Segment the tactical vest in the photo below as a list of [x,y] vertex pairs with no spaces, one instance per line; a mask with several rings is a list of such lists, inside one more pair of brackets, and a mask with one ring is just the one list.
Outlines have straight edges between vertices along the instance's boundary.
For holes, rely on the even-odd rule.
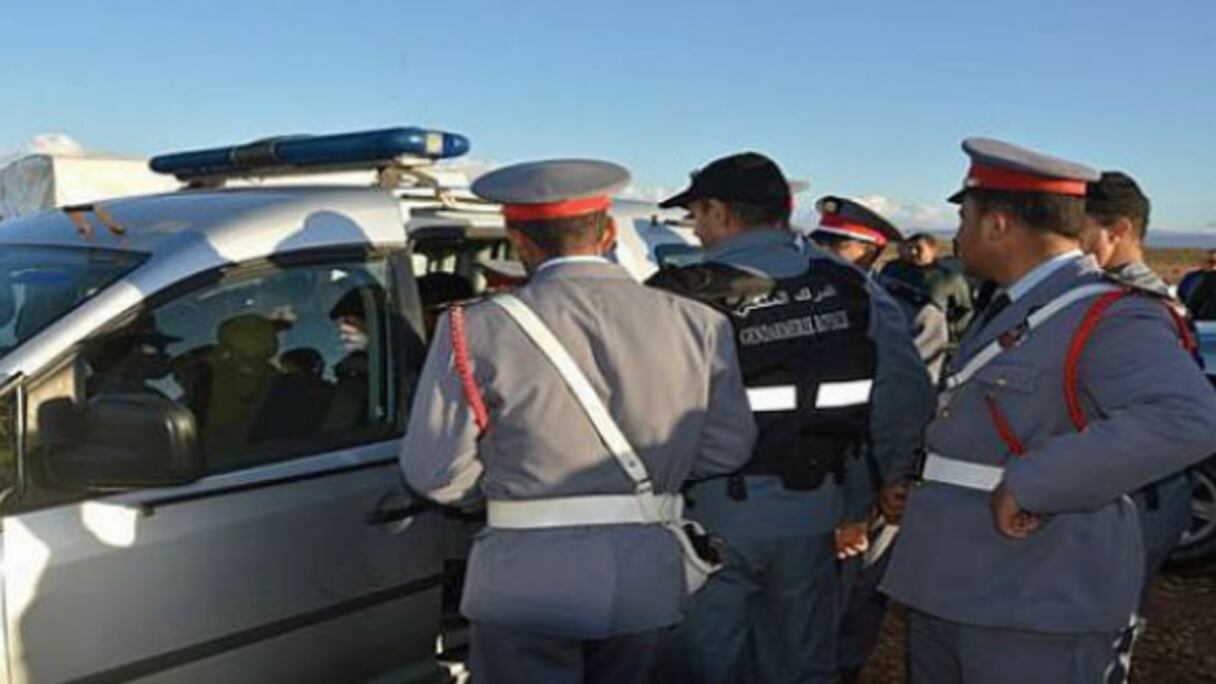
[[759,432],[751,461],[739,472],[745,475],[776,475],[788,489],[809,491],[820,486],[828,474],[841,474],[845,459],[856,452],[868,433],[871,391],[876,366],[874,344],[869,338],[870,302],[864,275],[851,267],[822,258],[800,275],[784,279],[772,279],[721,264],[710,263],[662,270],[649,283],[702,301],[726,313],[732,322],[743,377]]

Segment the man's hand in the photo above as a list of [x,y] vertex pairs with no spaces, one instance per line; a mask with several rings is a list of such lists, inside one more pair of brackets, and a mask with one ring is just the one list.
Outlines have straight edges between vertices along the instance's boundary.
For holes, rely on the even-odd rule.
[[837,558],[842,560],[863,554],[869,548],[869,542],[867,534],[869,525],[867,521],[843,523],[837,526],[835,532],[835,549]]
[[1004,536],[1011,539],[1026,539],[1041,526],[1042,521],[1040,517],[1022,509],[1011,491],[1002,482],[993,493],[991,499],[991,507],[994,525],[997,531]]
[[907,481],[898,481],[884,485],[879,492],[878,503],[879,510],[886,522],[893,525],[898,525],[904,513],[907,504],[909,487]]

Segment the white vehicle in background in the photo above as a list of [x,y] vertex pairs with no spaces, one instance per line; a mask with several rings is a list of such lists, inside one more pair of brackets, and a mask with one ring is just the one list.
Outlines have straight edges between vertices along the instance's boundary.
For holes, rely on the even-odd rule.
[[[188,186],[179,191],[70,206],[0,223],[0,598],[0,682],[441,682],[449,676],[437,664],[436,640],[442,628],[457,624],[445,563],[466,528],[405,491],[396,460],[425,343],[416,278],[431,271],[455,272],[478,282],[480,261],[511,257],[497,209],[446,183],[433,162],[467,150],[467,139],[414,128],[358,134],[278,139],[230,148],[158,157],[152,167],[175,175]],[[618,255],[640,279],[654,269],[657,258],[696,251],[680,219],[649,204],[623,201],[613,211],[621,234]],[[300,186],[224,187],[230,179],[351,170],[374,171],[378,187]],[[446,629],[440,641],[450,647],[460,634]]]
[[178,183],[171,177],[156,173],[149,169],[146,159],[75,151],[32,153],[13,160],[0,168],[0,219],[10,219],[61,206],[85,203],[123,196],[149,194],[175,190]]
[[[1184,534],[1168,559],[1167,568],[1175,570],[1192,570],[1209,571],[1216,556],[1216,455],[1191,468],[1192,496],[1192,515],[1191,526]],[[1206,320],[1195,320],[1196,335],[1200,353],[1209,381],[1216,385],[1216,321]]]

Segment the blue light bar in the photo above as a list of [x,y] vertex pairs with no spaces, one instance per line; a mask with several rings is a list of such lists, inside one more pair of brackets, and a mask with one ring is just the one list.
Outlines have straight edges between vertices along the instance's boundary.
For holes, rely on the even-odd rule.
[[318,136],[290,136],[269,139],[241,145],[160,155],[152,158],[149,165],[154,172],[174,175],[182,180],[205,177],[247,175],[257,175],[260,170],[279,171],[292,168],[358,166],[374,166],[379,162],[388,162],[401,156],[441,159],[461,156],[469,150],[469,140],[462,135],[413,127],[402,127],[374,131]]

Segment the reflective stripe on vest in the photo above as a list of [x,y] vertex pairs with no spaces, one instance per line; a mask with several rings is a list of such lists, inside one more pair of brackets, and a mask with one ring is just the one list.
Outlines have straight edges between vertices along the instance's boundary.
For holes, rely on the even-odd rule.
[[[819,383],[816,391],[815,408],[821,409],[859,406],[869,404],[873,385],[872,378],[848,381]],[[750,407],[753,412],[767,412],[790,411],[797,409],[797,387],[793,384],[776,386],[747,388],[747,395]]]

